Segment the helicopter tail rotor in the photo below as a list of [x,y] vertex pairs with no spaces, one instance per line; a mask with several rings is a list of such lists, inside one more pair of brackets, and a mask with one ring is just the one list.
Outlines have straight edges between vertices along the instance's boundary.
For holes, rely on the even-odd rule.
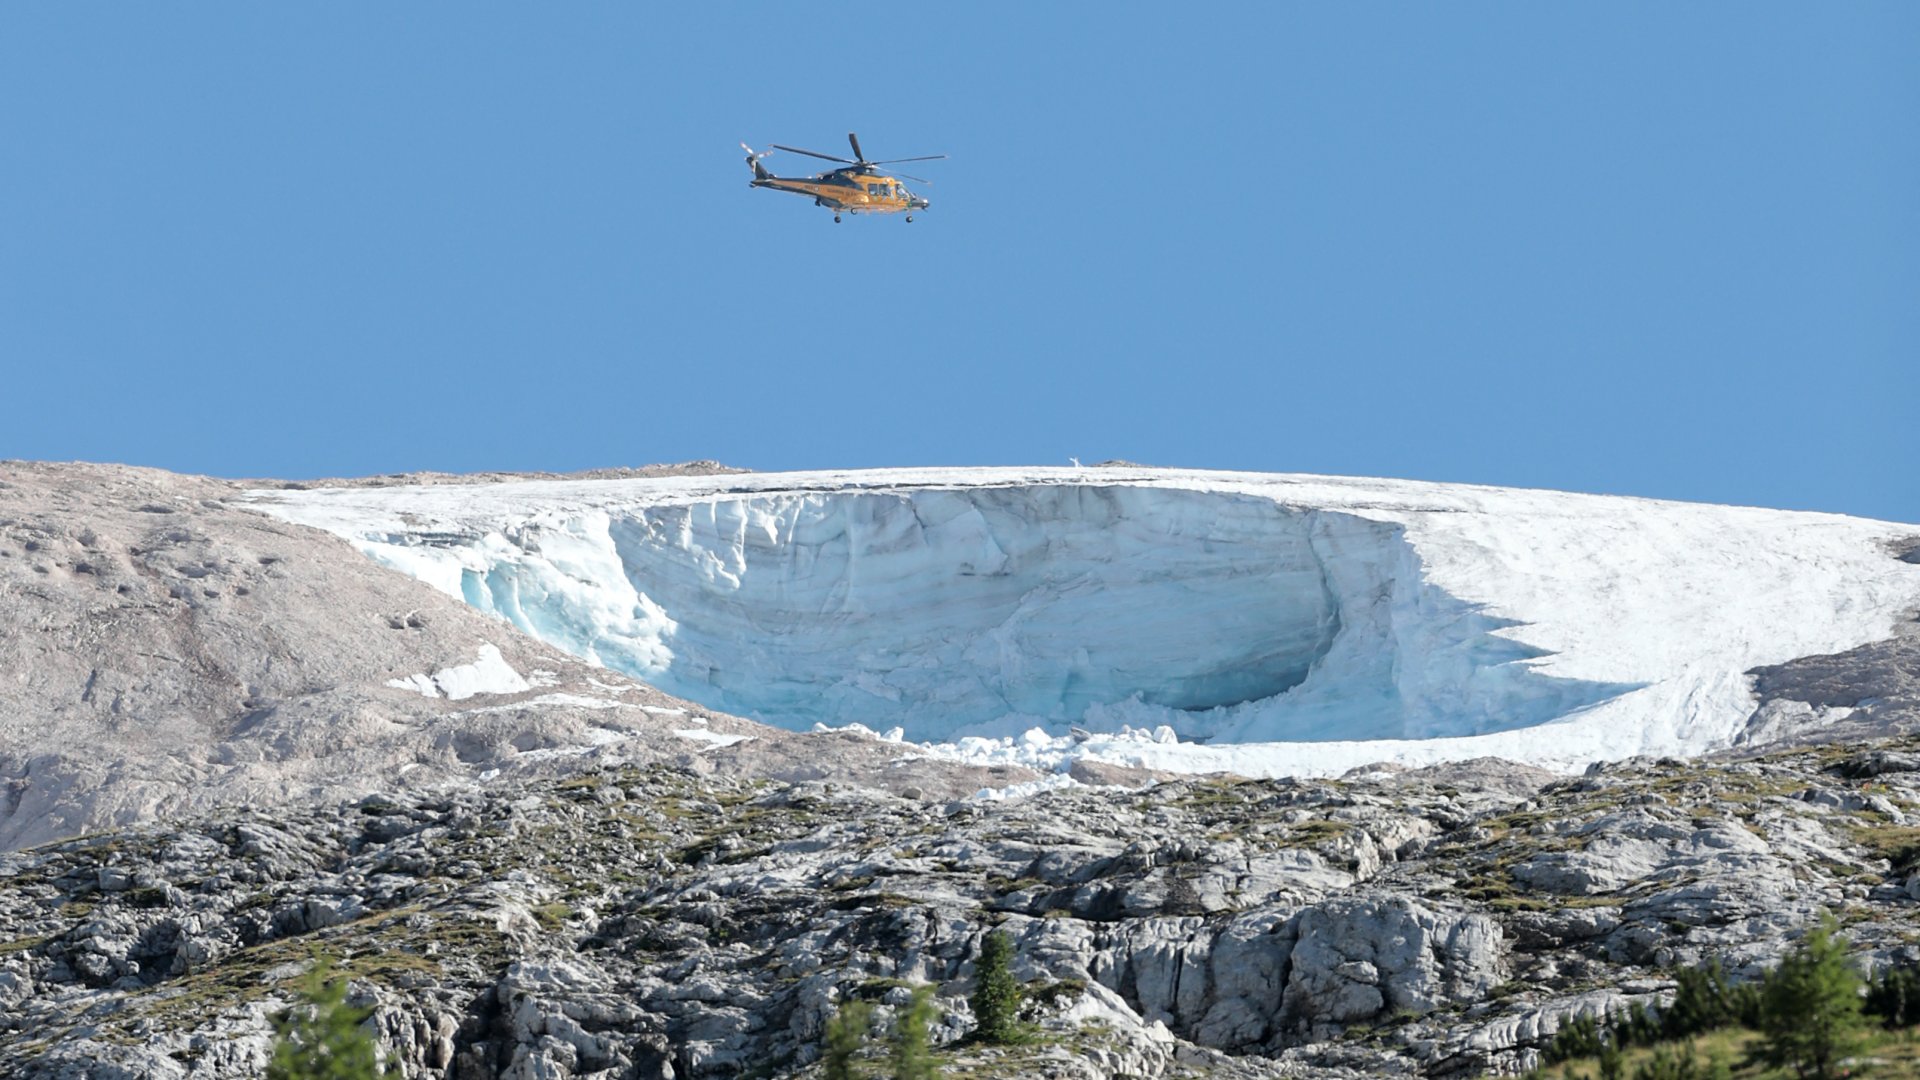
[[739,145],[748,152],[746,160],[753,172],[756,180],[770,179],[773,175],[760,164],[760,160],[772,152],[771,150],[758,152],[753,151],[751,147],[743,142]]

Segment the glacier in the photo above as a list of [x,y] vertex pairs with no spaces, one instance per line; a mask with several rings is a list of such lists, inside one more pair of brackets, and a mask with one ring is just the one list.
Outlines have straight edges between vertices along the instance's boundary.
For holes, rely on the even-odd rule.
[[1920,570],[1887,553],[1912,527],[1827,515],[1473,486],[1285,475],[1087,467],[1064,469],[921,469],[253,492],[259,509],[343,535],[365,553],[565,650],[711,708],[790,728],[895,729],[933,754],[1052,767],[1078,755],[1158,768],[1270,775],[1324,773],[1376,761],[1422,762],[1491,754],[1562,768],[1639,753],[1690,753],[1731,742],[1754,708],[1746,669],[1883,638],[1920,602]]

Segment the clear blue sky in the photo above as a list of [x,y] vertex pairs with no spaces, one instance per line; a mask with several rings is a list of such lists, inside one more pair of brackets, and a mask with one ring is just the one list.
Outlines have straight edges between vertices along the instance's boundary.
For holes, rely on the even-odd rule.
[[[1920,4],[1258,4],[1150,4],[80,5],[0,5],[0,457],[114,460],[226,475],[302,477],[422,469],[564,469],[708,457],[757,468],[1135,460],[1186,466],[1401,476],[1825,509],[1920,522]],[[800,198],[749,189],[738,140],[842,151],[852,129],[876,158],[945,152],[921,218],[832,219]],[[778,153],[770,166],[806,172],[808,159]]]

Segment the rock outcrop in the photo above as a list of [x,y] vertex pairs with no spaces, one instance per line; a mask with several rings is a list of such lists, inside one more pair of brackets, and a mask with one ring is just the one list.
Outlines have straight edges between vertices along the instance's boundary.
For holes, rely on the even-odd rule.
[[[1391,1073],[1461,1076],[1526,1067],[1566,1017],[1658,1002],[1672,966],[1722,956],[1737,973],[1754,974],[1822,909],[1841,913],[1855,947],[1880,960],[1915,961],[1920,744],[1898,741],[1862,750],[1812,749],[1713,764],[1634,760],[1517,792],[1510,771],[1451,766],[1445,779],[1381,770],[1334,782],[1182,780],[1140,790],[1078,787],[1020,799],[935,801],[846,786],[693,775],[666,764],[613,766],[564,779],[373,796],[327,810],[229,810],[176,826],[132,829],[0,856],[0,1071],[21,1077],[158,1076],[220,1080],[258,1075],[269,1050],[270,1021],[317,950],[335,957],[387,1059],[407,1077],[704,1077],[813,1075],[825,1022],[842,1002],[865,998],[885,1017],[917,983],[936,987],[943,1059],[1009,1076],[1340,1076]],[[1010,932],[1039,1038],[1024,1048],[973,1047],[965,1000],[984,933]]]

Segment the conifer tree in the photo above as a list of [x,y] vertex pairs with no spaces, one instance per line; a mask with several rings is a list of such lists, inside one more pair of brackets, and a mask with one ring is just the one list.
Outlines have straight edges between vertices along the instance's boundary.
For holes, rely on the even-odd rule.
[[929,1042],[929,1032],[935,1013],[932,986],[921,986],[913,988],[911,1000],[896,1013],[890,1039],[889,1058],[893,1080],[936,1080],[938,1074]]
[[828,1022],[825,1032],[825,1049],[823,1064],[825,1080],[856,1080],[854,1061],[865,1041],[871,1024],[871,1007],[865,1002],[855,1000],[843,1005]]
[[1011,937],[1003,931],[994,931],[983,938],[980,956],[976,962],[976,987],[969,1001],[977,1022],[975,1035],[981,1042],[1007,1044],[1021,1042],[1025,1031],[1018,1018],[1025,991],[1011,972],[1013,945]]
[[1835,936],[1838,926],[1831,914],[1825,914],[1767,979],[1762,1000],[1763,1056],[1771,1065],[1792,1067],[1803,1080],[1827,1080],[1838,1075],[1840,1062],[1860,1045],[1862,1021],[1859,978],[1846,961],[1845,944]]
[[374,1080],[379,1074],[374,1039],[360,1027],[372,1011],[347,1004],[347,979],[334,975],[330,958],[321,953],[300,981],[301,1001],[276,1020],[276,1038],[267,1072],[267,1080]]

